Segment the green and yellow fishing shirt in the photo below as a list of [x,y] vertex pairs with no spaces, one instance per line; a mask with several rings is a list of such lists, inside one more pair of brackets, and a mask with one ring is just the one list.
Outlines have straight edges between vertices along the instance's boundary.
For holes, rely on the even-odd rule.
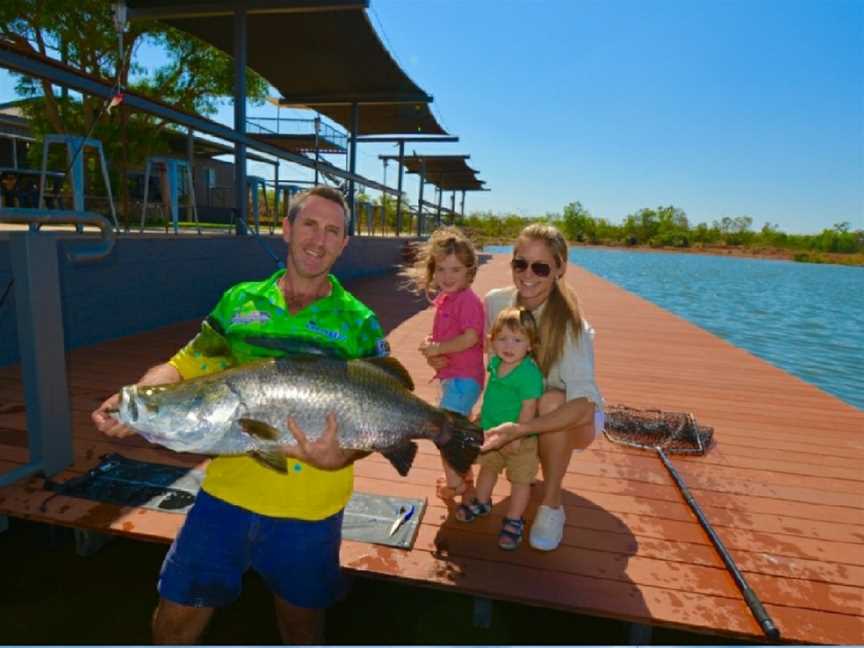
[[[216,372],[262,358],[279,357],[303,344],[334,350],[348,359],[387,355],[388,349],[382,328],[373,312],[344,288],[334,276],[330,275],[331,293],[293,315],[287,308],[278,281],[286,271],[280,270],[264,281],[237,284],[226,291],[214,309],[203,322],[200,332],[168,362],[186,379]],[[210,494],[230,503],[263,515],[309,520],[320,520],[337,513],[348,503],[353,487],[353,465],[337,470],[320,470],[301,461],[288,458],[288,474],[279,473],[246,456],[219,456],[210,461],[202,488]]]

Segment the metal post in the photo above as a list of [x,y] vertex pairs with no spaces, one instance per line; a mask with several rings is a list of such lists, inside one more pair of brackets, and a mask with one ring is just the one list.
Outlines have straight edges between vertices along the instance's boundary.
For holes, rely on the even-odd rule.
[[349,235],[355,234],[356,209],[355,204],[355,183],[353,177],[356,171],[357,136],[359,128],[359,103],[352,103],[352,117],[350,161],[350,167],[349,171],[351,175],[349,182],[349,190],[348,203],[350,211]]
[[421,159],[421,166],[418,203],[417,222],[417,236],[420,237],[423,235],[423,198],[425,179],[425,160]]
[[461,219],[464,220],[464,216],[465,200],[466,191],[462,189],[461,202]]
[[[67,159],[71,164],[71,169],[73,192],[73,211],[84,211],[84,150],[84,140],[81,138],[71,138],[67,140]],[[72,148],[77,143],[77,150]]]
[[[37,205],[39,209],[45,209],[44,192],[47,167],[48,149],[50,144],[49,137],[43,138],[42,160],[40,172],[39,193],[39,197]],[[35,225],[31,224],[29,229],[36,230]],[[62,185],[59,190],[62,192]]]
[[56,236],[29,231],[9,234],[10,258],[15,279],[15,293],[19,346],[27,416],[28,441],[30,462],[0,477],[0,485],[6,485],[40,471],[50,477],[73,464],[72,428],[70,402],[67,380],[57,241]]
[[441,227],[441,213],[443,194],[443,190],[441,187],[437,187],[438,191],[438,199],[436,219],[437,223],[437,227]]
[[202,233],[200,222],[198,216],[196,198],[194,184],[194,178],[191,165],[187,164],[186,167],[186,177],[188,184],[188,191],[187,196],[192,213],[194,221],[197,227],[197,232],[200,236]]
[[[234,10],[233,37],[234,73],[234,130],[241,134],[246,134],[246,78],[247,56],[247,9],[239,8]],[[235,142],[235,210],[237,218],[236,227],[238,234],[245,234],[247,217],[247,196],[246,145],[241,142]]]
[[151,158],[148,158],[145,163],[144,185],[143,192],[142,212],[139,233],[143,233],[145,224],[147,207],[148,207],[149,197],[149,189],[151,169],[153,163]]
[[319,175],[320,153],[320,148],[319,137],[321,120],[320,115],[316,115],[315,122],[315,178],[314,180],[316,187],[319,183]]
[[165,160],[166,171],[168,186],[170,211],[172,224],[175,235],[179,234],[179,194],[178,169],[176,160]]
[[[194,217],[197,224],[198,222],[198,234],[201,234],[200,224],[197,217],[197,205],[195,204],[194,179],[195,175],[194,158],[194,136],[192,128],[187,128],[186,152],[187,162],[187,170],[189,175],[190,189],[187,193],[187,198],[189,201],[189,206],[186,211],[194,211]],[[188,212],[187,219],[188,221]]]
[[271,224],[271,234],[273,233],[276,221],[281,216],[280,207],[279,171],[280,163],[278,159],[277,159],[274,165],[274,215]]
[[401,232],[401,222],[402,200],[403,179],[404,171],[403,167],[404,149],[404,141],[400,140],[399,145],[398,176],[396,214],[396,235],[399,236]]
[[456,193],[454,189],[451,194],[451,203],[450,212],[451,212],[450,216],[452,223],[450,224],[455,224],[456,220],[455,203],[455,199]]

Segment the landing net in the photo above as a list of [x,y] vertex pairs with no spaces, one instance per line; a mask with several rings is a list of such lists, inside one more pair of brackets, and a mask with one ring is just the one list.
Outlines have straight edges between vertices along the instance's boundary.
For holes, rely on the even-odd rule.
[[693,415],[689,413],[669,412],[653,409],[642,410],[620,405],[607,407],[604,434],[611,442],[642,449],[652,449],[661,448],[668,453],[677,454],[703,455],[711,445],[713,434],[713,427],[698,425]]

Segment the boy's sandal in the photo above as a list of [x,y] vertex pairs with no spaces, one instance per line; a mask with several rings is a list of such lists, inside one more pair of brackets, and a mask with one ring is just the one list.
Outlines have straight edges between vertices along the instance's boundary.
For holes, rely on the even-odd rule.
[[501,549],[508,550],[515,550],[522,541],[523,537],[525,523],[523,518],[513,518],[505,517],[503,525],[498,537],[498,545]]
[[492,508],[491,502],[479,502],[475,497],[467,504],[460,504],[457,508],[455,514],[456,519],[461,522],[471,522],[478,517],[486,516],[491,512]]
[[436,493],[439,498],[443,500],[452,500],[469,492],[473,487],[473,477],[469,475],[463,478],[462,483],[454,487],[447,485],[446,478],[439,478],[436,484]]

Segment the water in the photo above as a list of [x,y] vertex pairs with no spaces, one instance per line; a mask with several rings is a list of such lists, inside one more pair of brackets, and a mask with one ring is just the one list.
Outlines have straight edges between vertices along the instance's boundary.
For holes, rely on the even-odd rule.
[[[574,248],[569,255],[572,262],[666,309],[859,408],[864,410],[864,268],[680,253],[644,252],[612,249]],[[487,246],[483,251],[497,253],[512,253],[511,246]]]

